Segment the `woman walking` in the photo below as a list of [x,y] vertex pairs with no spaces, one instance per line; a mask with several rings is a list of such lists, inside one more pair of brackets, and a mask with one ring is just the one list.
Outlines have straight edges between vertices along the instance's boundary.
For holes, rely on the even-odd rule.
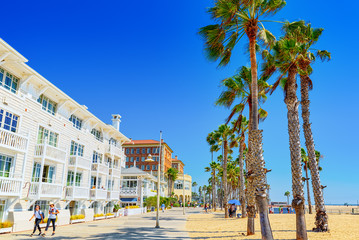
[[54,234],[55,236],[55,224],[57,216],[58,213],[59,215],[59,211],[54,205],[54,203],[50,202],[49,214],[48,218],[47,225],[43,234],[42,235],[44,238],[45,236],[47,231],[50,225],[50,223],[52,223],[53,229],[52,237]]
[[41,212],[40,207],[41,206],[37,205],[36,204],[33,216],[28,220],[31,221],[35,216],[34,228],[33,233],[29,235],[31,236],[29,237],[31,237],[35,234],[36,230],[37,227],[39,231],[39,236],[41,235],[41,231],[40,224],[44,219],[44,215],[42,211]]

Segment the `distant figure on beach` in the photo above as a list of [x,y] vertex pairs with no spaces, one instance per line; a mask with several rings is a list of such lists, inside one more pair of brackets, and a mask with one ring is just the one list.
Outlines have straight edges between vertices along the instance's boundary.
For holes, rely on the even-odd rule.
[[204,204],[204,209],[207,214],[208,210],[207,203]]
[[290,213],[290,209],[291,208],[287,207],[287,213],[290,214],[291,212]]
[[282,213],[282,209],[280,205],[278,209],[280,214]]
[[229,210],[229,217],[233,218],[234,217],[236,216],[236,205],[234,204],[232,204]]
[[165,210],[165,206],[164,202],[161,206],[162,212],[166,211]]

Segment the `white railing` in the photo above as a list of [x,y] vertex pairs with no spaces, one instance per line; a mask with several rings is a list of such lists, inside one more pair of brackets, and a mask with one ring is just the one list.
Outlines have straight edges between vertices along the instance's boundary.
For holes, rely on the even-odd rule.
[[69,199],[87,199],[89,194],[89,188],[87,187],[83,187],[71,186],[66,188],[66,198]]
[[158,195],[157,194],[157,191],[155,190],[149,190],[151,189],[145,190],[144,188],[143,192],[143,196],[149,197],[154,196]]
[[[45,183],[31,183],[29,195],[33,197],[37,196],[38,197],[58,198],[61,198],[62,196],[62,186],[61,184]],[[39,190],[41,187],[41,191],[39,194]]]
[[107,199],[110,200],[119,200],[119,191],[108,191],[107,195]]
[[94,171],[98,171],[100,173],[107,175],[109,174],[109,167],[105,165],[98,163],[93,163],[92,166],[91,170]]
[[90,196],[91,200],[106,200],[107,198],[107,190],[99,189],[91,189],[90,192]]
[[28,138],[19,134],[8,131],[4,129],[0,129],[0,146],[5,146],[3,147],[9,148],[13,150],[16,150],[21,152],[25,152],[27,147]]
[[35,157],[42,157],[45,153],[45,158],[59,162],[64,163],[66,158],[66,151],[61,149],[57,147],[52,146],[47,144],[37,144],[35,147]]
[[111,144],[110,144],[108,149],[108,153],[111,153],[109,154],[114,155],[118,157],[121,157],[122,153],[122,150],[119,148]]
[[120,193],[121,196],[133,196],[137,195],[137,188],[133,188],[125,187],[126,188],[121,188]]
[[20,195],[21,191],[21,182],[23,182],[19,179],[9,178],[4,177],[0,177],[0,195],[3,196],[15,196]]
[[69,166],[71,166],[75,167],[77,164],[77,167],[84,169],[90,170],[91,168],[91,160],[88,158],[87,158],[80,156],[70,156],[69,161]]

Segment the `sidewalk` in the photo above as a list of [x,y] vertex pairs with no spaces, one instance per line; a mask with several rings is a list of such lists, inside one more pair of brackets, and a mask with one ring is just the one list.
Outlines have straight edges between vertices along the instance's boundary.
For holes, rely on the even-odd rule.
[[[133,239],[139,240],[148,239],[160,239],[171,240],[190,239],[188,233],[185,229],[186,219],[189,214],[199,213],[199,210],[195,209],[185,209],[189,212],[184,216],[181,209],[176,209],[168,210],[164,213],[160,213],[160,229],[155,229],[155,221],[156,217],[155,213],[150,213],[106,220],[63,226],[56,228],[56,235],[51,238],[52,229],[50,228],[46,237],[50,239],[87,239],[94,240],[117,239],[122,239],[126,240]],[[0,240],[5,239],[23,240],[24,239],[37,239],[42,237],[36,236],[30,238],[29,235],[31,231],[15,233],[10,234],[0,235]]]

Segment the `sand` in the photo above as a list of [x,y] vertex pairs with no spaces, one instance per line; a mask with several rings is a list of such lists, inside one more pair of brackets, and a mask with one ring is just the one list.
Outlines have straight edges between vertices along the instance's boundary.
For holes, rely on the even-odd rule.
[[[224,219],[223,213],[204,213],[202,214],[194,214],[189,216],[186,224],[186,228],[189,234],[192,239],[256,239],[261,239],[259,220],[257,217],[255,220],[256,234],[252,236],[245,236],[246,230],[247,219]],[[311,230],[314,226],[314,215],[306,214],[306,218],[308,233],[308,238],[311,240],[336,240],[340,239],[351,240],[359,240],[359,215],[354,215],[344,214],[340,215],[336,214],[329,214],[329,227],[330,231],[326,233],[320,233],[312,232]],[[295,239],[296,235],[295,228],[295,214],[270,214],[270,220],[273,232],[274,239]],[[339,209],[347,210],[347,208],[341,208]],[[331,209],[335,208],[329,207]]]

